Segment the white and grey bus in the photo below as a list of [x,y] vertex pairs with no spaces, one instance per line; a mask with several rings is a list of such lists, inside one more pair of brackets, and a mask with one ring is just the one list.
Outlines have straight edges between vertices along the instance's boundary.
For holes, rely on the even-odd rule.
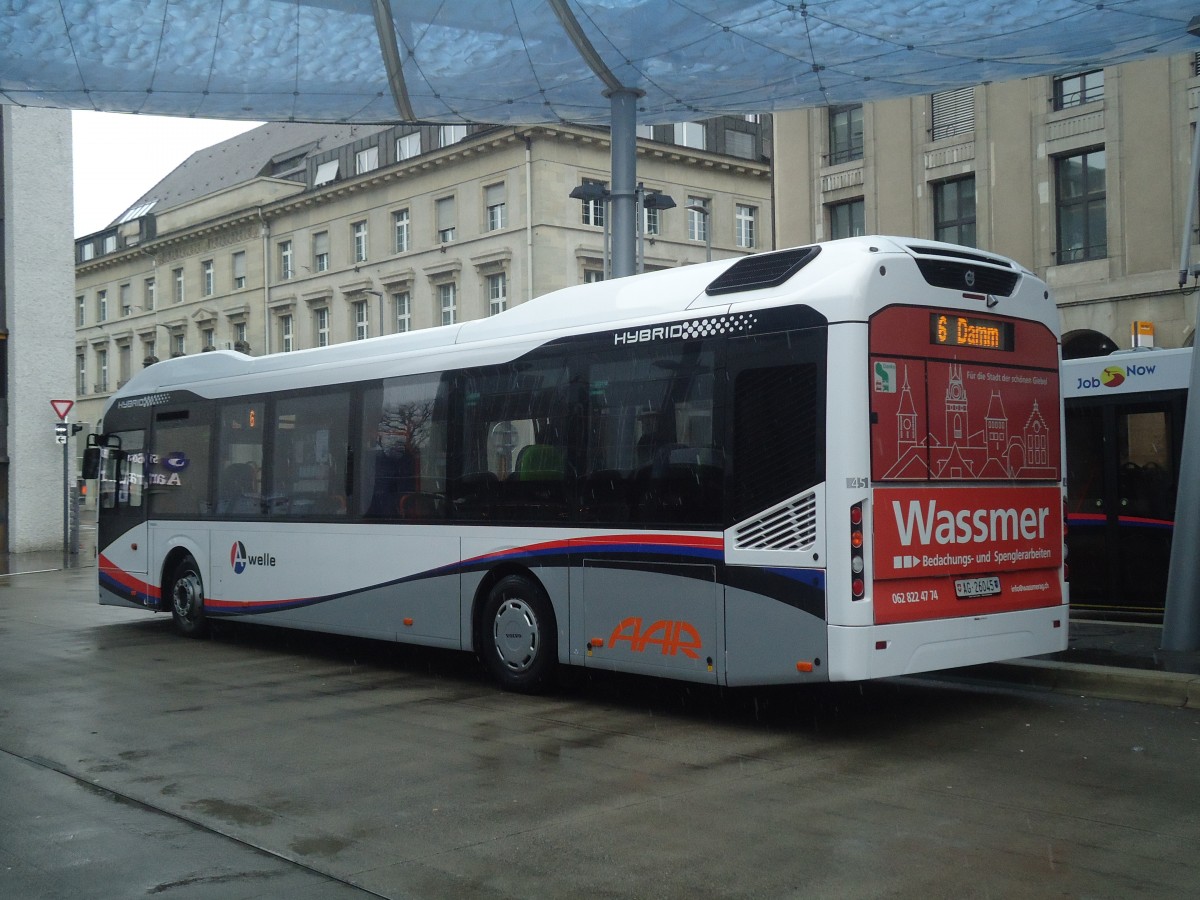
[[1063,450],[1056,309],[1042,281],[1010,259],[936,242],[874,236],[767,253],[560,290],[483,320],[257,359],[227,350],[162,361],[142,370],[111,399],[85,460],[99,475],[100,602],[169,612],[182,633],[197,636],[215,618],[471,650],[507,689],[533,691],[547,686],[557,666],[584,666],[730,685],[858,680],[1055,651],[1066,647],[1067,601],[1063,572]]

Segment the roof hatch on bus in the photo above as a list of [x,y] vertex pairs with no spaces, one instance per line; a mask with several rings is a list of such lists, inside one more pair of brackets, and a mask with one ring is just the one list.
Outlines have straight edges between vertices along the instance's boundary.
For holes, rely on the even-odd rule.
[[710,296],[781,286],[820,254],[820,246],[810,246],[748,256],[740,259],[707,286],[706,293]]

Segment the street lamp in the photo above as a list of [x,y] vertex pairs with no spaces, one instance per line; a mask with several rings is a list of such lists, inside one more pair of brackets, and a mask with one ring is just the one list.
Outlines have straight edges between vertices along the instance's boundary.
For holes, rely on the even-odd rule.
[[706,204],[690,204],[684,208],[689,211],[697,213],[703,217],[705,232],[706,254],[706,262],[712,262],[711,216],[711,212]]
[[611,198],[610,192],[603,184],[596,182],[583,182],[570,192],[569,197],[592,204],[601,203],[603,226],[603,250],[602,254],[603,276],[604,280],[609,280],[611,276],[610,269],[610,235],[609,216],[607,206]]
[[643,210],[663,210],[675,208],[676,204],[672,197],[661,192],[647,191],[643,183],[639,182],[636,189],[638,238],[638,260],[637,271],[640,273],[644,271],[644,265],[645,223]]

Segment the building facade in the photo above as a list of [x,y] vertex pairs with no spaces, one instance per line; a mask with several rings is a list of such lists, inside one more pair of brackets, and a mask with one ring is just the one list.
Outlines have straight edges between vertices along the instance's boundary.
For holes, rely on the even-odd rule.
[[[1195,324],[1195,295],[1178,290],[1181,232],[1187,207],[1198,202],[1188,191],[1192,138],[1200,92],[1195,56],[1185,55],[981,86],[891,101],[784,113],[775,115],[776,233],[781,246],[861,233],[900,233],[959,242],[1007,255],[1026,265],[1049,283],[1061,311],[1065,354],[1087,355],[1130,346],[1133,322],[1153,322],[1155,344],[1171,348],[1191,343]],[[1200,261],[1200,242],[1194,229],[1189,239],[1191,261]]]
[[72,317],[59,300],[74,277],[71,256],[72,189],[71,116],[67,111],[23,108],[0,105],[0,553],[62,549],[65,513],[64,446],[56,442],[55,427],[59,420],[50,401],[74,398],[74,386],[70,377]]
[[[604,199],[571,199],[576,187],[607,184],[611,153],[607,130],[572,126],[488,127],[444,126],[353,127],[269,124],[194,155],[108,229],[76,240],[75,328],[75,393],[86,421],[95,422],[107,397],[150,360],[218,348],[236,348],[255,355],[289,351],[480,318],[558,288],[604,277],[608,208]],[[676,207],[643,210],[640,260],[647,271],[772,248],[769,124],[732,117],[707,122],[639,129],[638,174],[646,196],[670,195]]]

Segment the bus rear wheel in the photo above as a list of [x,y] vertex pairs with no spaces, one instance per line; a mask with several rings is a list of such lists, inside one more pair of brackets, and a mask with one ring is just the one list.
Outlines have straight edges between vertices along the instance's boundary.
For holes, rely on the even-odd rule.
[[183,558],[175,569],[171,579],[168,593],[171,603],[172,618],[178,633],[188,637],[202,637],[207,633],[208,623],[204,613],[204,598],[203,583],[198,566],[190,555]]
[[481,620],[480,651],[484,664],[504,689],[522,693],[536,693],[546,690],[551,685],[557,661],[557,628],[551,603],[539,585],[527,578],[517,575],[509,575],[497,582],[490,592],[484,606]]

